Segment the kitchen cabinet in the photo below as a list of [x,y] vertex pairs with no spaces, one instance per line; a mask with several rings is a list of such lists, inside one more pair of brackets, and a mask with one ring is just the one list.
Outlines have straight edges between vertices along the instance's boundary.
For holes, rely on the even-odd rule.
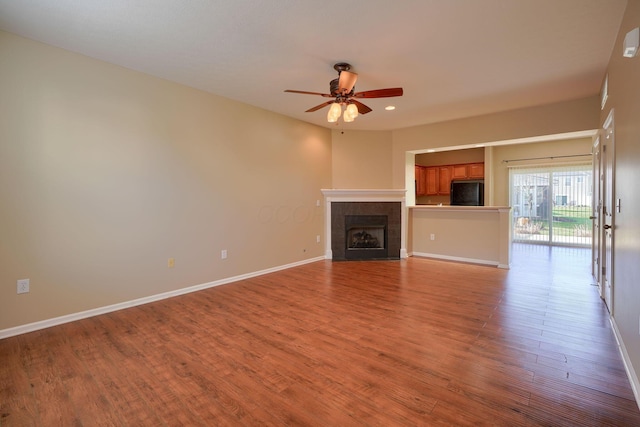
[[427,195],[427,188],[426,167],[419,165],[415,165],[415,178],[416,192],[416,196],[422,196]]
[[451,174],[452,168],[448,166],[439,166],[438,169],[438,195],[449,195],[450,193]]
[[426,195],[438,195],[438,167],[430,167],[426,169],[425,173],[426,183]]
[[451,179],[466,179],[468,176],[468,168],[466,164],[462,164],[464,165],[454,165],[452,166],[452,170]]
[[450,195],[450,185],[452,180],[479,179],[484,179],[484,163],[469,163],[465,164],[431,166],[427,167],[419,165],[415,165],[416,193],[417,196],[423,196]]
[[484,179],[484,163],[469,163],[467,164],[460,164],[451,166],[452,170],[451,180],[462,179]]
[[468,174],[469,178],[475,178],[484,179],[484,163],[477,163],[473,164],[469,164],[468,167]]
[[451,167],[449,166],[426,167],[426,195],[447,195],[450,193],[451,171]]

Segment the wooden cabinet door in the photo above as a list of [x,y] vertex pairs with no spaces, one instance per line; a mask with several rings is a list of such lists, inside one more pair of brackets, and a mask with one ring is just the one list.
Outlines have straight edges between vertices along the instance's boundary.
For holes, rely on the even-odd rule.
[[426,195],[437,195],[439,187],[438,184],[438,179],[439,175],[438,173],[439,167],[427,167],[426,170]]
[[[416,195],[449,195],[451,181],[455,179],[467,179],[484,178],[484,163],[475,163],[473,164],[447,165],[428,167],[416,165]],[[424,176],[424,186],[421,186],[421,176]]]
[[464,164],[462,165],[454,165],[452,166],[451,179],[466,179],[468,176],[468,165]]
[[448,166],[444,167],[442,166],[438,168],[438,194],[442,195],[446,195],[450,194],[450,189],[451,175],[452,167]]
[[426,170],[425,166],[415,165],[415,171],[416,193],[417,196],[422,196],[427,194]]
[[484,178],[484,163],[475,163],[477,164],[472,164],[468,165],[468,176],[471,178]]

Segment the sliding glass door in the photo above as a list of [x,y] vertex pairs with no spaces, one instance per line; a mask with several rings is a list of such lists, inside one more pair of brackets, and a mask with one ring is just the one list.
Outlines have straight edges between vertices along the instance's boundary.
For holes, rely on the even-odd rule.
[[510,167],[511,204],[513,216],[513,241],[555,245],[591,247],[592,223],[590,218],[592,211],[592,167],[590,163],[577,165],[534,167]]

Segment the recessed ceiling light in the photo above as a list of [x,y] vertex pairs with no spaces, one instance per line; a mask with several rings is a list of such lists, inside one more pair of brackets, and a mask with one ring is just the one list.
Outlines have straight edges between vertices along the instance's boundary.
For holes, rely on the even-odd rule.
[[392,105],[388,105],[390,106],[386,106],[385,109],[386,110],[388,111],[395,110],[396,107]]

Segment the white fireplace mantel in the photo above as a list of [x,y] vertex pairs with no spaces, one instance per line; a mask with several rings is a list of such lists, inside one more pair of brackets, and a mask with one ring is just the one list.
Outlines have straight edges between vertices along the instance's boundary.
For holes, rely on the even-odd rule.
[[406,247],[407,235],[407,215],[405,189],[322,189],[321,191],[325,198],[325,259],[333,259],[331,240],[331,204],[334,202],[401,202],[401,241],[400,258],[408,258]]

